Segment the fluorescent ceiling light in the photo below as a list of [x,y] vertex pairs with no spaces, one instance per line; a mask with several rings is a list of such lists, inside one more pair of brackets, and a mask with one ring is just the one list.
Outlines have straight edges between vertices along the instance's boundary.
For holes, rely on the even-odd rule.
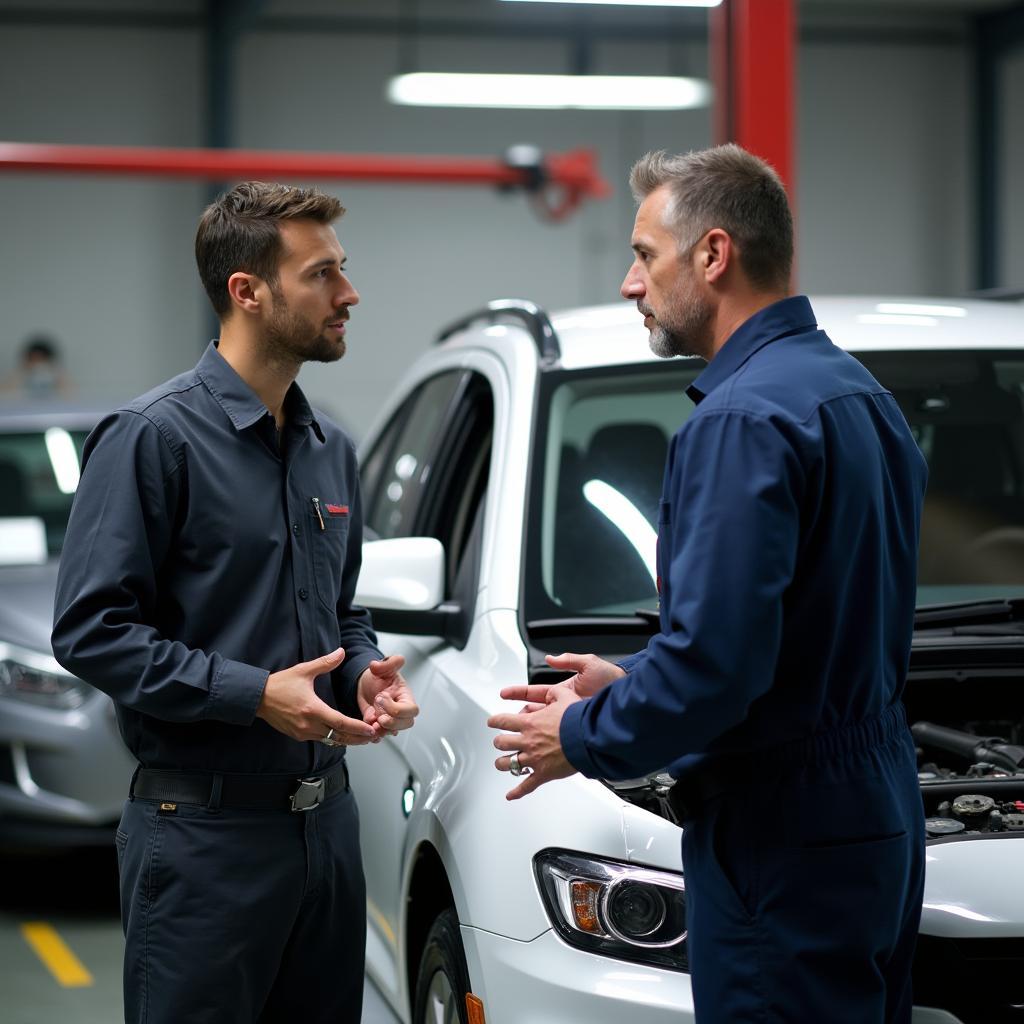
[[718,6],[723,0],[518,0],[518,2],[552,2],[586,4],[600,4],[618,6],[646,6],[669,7],[698,7],[709,8]]
[[388,97],[393,103],[426,106],[483,107],[547,109],[594,109],[657,110],[686,109],[708,106],[711,93],[710,84],[702,79],[674,77],[525,74],[475,74],[419,72],[397,76],[388,83]]

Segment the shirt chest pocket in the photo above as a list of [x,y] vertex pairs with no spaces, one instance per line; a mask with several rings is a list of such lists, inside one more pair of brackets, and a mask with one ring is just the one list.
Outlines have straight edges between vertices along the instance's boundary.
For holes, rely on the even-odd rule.
[[313,508],[310,514],[312,565],[315,589],[321,602],[333,612],[337,604],[340,595],[350,518],[347,506],[319,501]]

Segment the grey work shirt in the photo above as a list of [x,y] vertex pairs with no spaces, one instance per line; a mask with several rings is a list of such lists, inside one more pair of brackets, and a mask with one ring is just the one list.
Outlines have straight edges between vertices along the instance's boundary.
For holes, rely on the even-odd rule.
[[340,761],[343,749],[290,739],[254,716],[270,673],[345,647],[347,657],[336,671],[315,680],[317,695],[342,712],[357,717],[356,680],[371,660],[381,657],[368,613],[352,603],[361,560],[362,521],[355,449],[343,430],[313,412],[297,384],[285,396],[286,426],[279,434],[269,410],[211,344],[197,366],[106,417],[90,435],[61,559],[52,639],[55,656],[67,669],[114,698],[125,743],[145,767],[233,772],[311,772]]

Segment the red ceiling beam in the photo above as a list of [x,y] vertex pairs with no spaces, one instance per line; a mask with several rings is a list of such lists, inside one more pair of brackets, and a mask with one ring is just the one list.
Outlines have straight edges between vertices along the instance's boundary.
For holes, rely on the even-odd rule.
[[714,131],[716,143],[735,142],[769,162],[776,170],[786,185],[792,204],[795,199],[795,71],[796,39],[795,0],[723,0],[722,4],[711,12],[711,64],[715,88]]

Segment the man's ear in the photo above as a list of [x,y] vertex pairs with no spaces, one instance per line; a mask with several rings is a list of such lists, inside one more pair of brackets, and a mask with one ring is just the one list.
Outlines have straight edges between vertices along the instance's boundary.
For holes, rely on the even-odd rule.
[[266,284],[258,276],[244,272],[234,272],[227,281],[227,289],[233,305],[248,313],[256,313],[260,310],[265,301]]
[[713,228],[705,237],[701,254],[702,260],[702,269],[706,282],[713,283],[718,282],[724,273],[729,269],[736,257],[735,249],[730,235],[721,228]]

